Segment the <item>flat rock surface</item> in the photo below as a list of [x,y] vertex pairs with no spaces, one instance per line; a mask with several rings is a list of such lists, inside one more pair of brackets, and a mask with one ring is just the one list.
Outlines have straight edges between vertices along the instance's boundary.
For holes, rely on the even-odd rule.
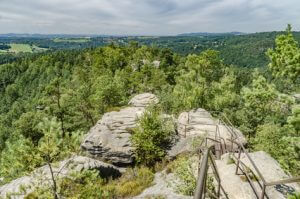
[[165,199],[191,199],[194,198],[190,196],[186,196],[178,194],[174,191],[174,190],[170,185],[170,181],[175,180],[172,178],[174,178],[172,174],[167,175],[163,172],[160,172],[155,174],[154,185],[146,189],[139,195],[135,197],[132,198],[135,199],[147,199],[152,198],[159,197],[159,196]]

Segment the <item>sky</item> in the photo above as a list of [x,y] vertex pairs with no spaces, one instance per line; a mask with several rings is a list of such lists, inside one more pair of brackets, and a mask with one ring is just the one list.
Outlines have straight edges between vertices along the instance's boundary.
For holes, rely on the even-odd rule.
[[250,33],[267,31],[284,30],[288,23],[292,24],[294,30],[300,30],[300,0],[0,0],[0,33],[19,33],[64,34],[95,34],[118,35],[175,35],[180,33],[197,32],[226,32],[237,31]]

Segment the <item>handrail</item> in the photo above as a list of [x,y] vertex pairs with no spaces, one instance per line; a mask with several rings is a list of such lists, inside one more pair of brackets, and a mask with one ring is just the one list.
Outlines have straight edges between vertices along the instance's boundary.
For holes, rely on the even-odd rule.
[[197,186],[194,195],[194,199],[200,199],[205,198],[207,185],[207,174],[209,166],[208,162],[211,160],[213,173],[218,183],[217,198],[220,198],[221,190],[227,199],[229,199],[228,198],[221,184],[221,180],[219,174],[217,170],[216,165],[213,158],[211,154],[211,151],[213,147],[213,145],[204,150],[203,155],[201,159],[201,164],[199,170],[199,172],[197,182]]
[[236,166],[237,164],[236,170],[236,174],[238,174],[238,169],[240,169],[241,170],[243,174],[245,174],[251,185],[251,178],[250,178],[246,175],[246,171],[243,170],[239,165],[240,163],[244,165],[246,165],[240,160],[242,151],[246,156],[250,162],[257,174],[258,174],[259,178],[262,182],[262,186],[259,186],[263,189],[262,190],[260,197],[257,195],[259,195],[257,190],[253,187],[252,187],[258,199],[264,199],[265,195],[268,198],[266,191],[266,187],[280,184],[287,184],[296,182],[300,182],[300,176],[277,181],[269,182],[267,182],[259,170],[251,157],[245,148],[241,143],[237,142],[234,140],[229,140],[232,142],[238,145],[239,149],[239,152],[238,157],[233,156],[237,161]]
[[[221,197],[220,196],[220,189],[224,193],[226,198],[228,198],[222,186],[218,171],[217,170],[216,165],[212,156],[212,149],[214,145],[207,147],[207,140],[212,140],[220,145],[220,149],[222,154],[227,151],[226,148],[226,140],[219,135],[219,125],[222,124],[227,130],[230,134],[231,139],[225,139],[231,141],[231,152],[236,160],[235,162],[236,166],[236,174],[239,175],[238,171],[240,170],[245,177],[246,177],[256,196],[259,199],[269,198],[266,192],[266,187],[281,184],[286,184],[296,182],[300,182],[300,176],[282,180],[270,182],[267,182],[259,170],[255,163],[242,143],[241,143],[232,123],[225,114],[219,112],[215,112],[220,116],[218,121],[219,123],[214,124],[210,124],[204,123],[202,124],[209,125],[216,125],[215,139],[209,137],[205,137],[206,149],[204,152],[201,160],[201,164],[199,168],[199,172],[198,177],[196,190],[194,194],[194,199],[201,199],[205,197],[206,191],[206,185],[208,166],[209,168],[208,161],[210,160],[212,164],[212,170],[215,177],[218,183],[218,187],[217,198]],[[242,151],[244,153],[250,162],[254,169],[256,173],[255,174],[250,168],[249,172],[250,171],[257,182],[262,191],[261,193],[258,192],[251,177],[248,172],[248,166],[241,161],[241,155]],[[233,153],[233,144],[237,144],[238,156],[237,158]],[[224,144],[225,150],[222,147],[222,140]],[[183,124],[186,130],[187,124]],[[204,143],[202,141],[201,145]],[[256,174],[259,176],[257,178]]]

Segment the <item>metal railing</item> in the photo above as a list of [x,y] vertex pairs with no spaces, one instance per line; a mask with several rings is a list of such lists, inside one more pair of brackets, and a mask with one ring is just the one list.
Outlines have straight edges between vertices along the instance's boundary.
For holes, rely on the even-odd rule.
[[[248,152],[243,145],[238,142],[231,140],[234,144],[238,145],[239,150],[237,158],[234,153],[232,156],[235,160],[236,167],[236,171],[235,174],[238,175],[245,175],[257,198],[260,199],[269,198],[268,194],[266,193],[266,189],[268,186],[272,186],[276,185],[293,183],[298,182],[300,182],[300,176],[271,182],[267,182],[251,157]],[[253,168],[254,168],[255,172],[252,171],[246,164],[241,161],[241,154],[244,153],[246,157],[249,161]],[[261,192],[258,191],[254,184],[256,181],[261,189]],[[238,173],[239,169],[242,173],[240,174]],[[252,175],[252,178],[249,174],[249,171]],[[256,175],[257,173],[258,177]]]
[[[229,199],[228,198],[224,189],[221,184],[221,180],[216,166],[214,158],[212,154],[212,150],[214,146],[213,145],[203,150],[202,152],[203,156],[202,154],[201,163],[198,172],[198,176],[196,189],[194,195],[194,199],[204,199],[207,193],[211,198],[219,198],[221,195],[221,190],[223,194],[227,199]],[[208,171],[210,164],[212,169],[215,178],[217,182],[217,189],[216,193],[214,193],[207,188]],[[211,164],[208,163],[210,162]]]
[[[203,154],[200,165],[198,175],[197,185],[194,196],[194,199],[204,199],[207,191],[207,174],[209,166],[209,159],[211,163],[214,176],[217,181],[218,185],[218,190],[216,194],[208,193],[214,198],[219,198],[221,189],[226,198],[228,198],[221,184],[221,182],[212,153],[212,149],[215,147],[216,152],[218,147],[215,146],[220,146],[220,154],[223,154],[227,152],[231,153],[235,160],[236,168],[235,175],[244,175],[249,183],[255,194],[258,199],[270,198],[266,192],[266,187],[270,186],[300,182],[300,176],[282,180],[270,182],[267,182],[252,159],[242,143],[238,140],[239,136],[238,136],[233,125],[230,121],[225,114],[220,113],[216,112],[219,116],[219,121],[215,124],[211,124],[216,126],[215,139],[208,137],[205,138],[205,142],[206,148],[202,153]],[[219,125],[224,125],[227,130],[230,134],[230,139],[226,139],[231,143],[230,149],[227,149],[226,140],[220,136]],[[246,164],[241,161],[241,154],[244,153],[247,158],[252,166],[254,168],[255,172],[250,169]],[[207,148],[208,143],[208,140],[218,143]],[[237,147],[238,157],[235,156],[234,143]],[[255,186],[256,181],[261,189],[260,193]],[[239,174],[239,169],[243,173]],[[186,134],[186,125],[185,127],[185,136]]]

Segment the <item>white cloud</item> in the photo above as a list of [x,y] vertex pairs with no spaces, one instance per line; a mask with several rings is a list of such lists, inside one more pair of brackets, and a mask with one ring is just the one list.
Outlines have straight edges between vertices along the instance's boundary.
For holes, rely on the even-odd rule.
[[219,32],[234,31],[255,32],[260,31],[283,30],[287,23],[292,23],[294,29],[300,30],[300,4],[299,0],[189,0],[25,0],[0,0],[0,33],[14,32],[45,33],[68,33],[109,34],[152,34],[156,35],[163,34],[175,34],[185,32]]

